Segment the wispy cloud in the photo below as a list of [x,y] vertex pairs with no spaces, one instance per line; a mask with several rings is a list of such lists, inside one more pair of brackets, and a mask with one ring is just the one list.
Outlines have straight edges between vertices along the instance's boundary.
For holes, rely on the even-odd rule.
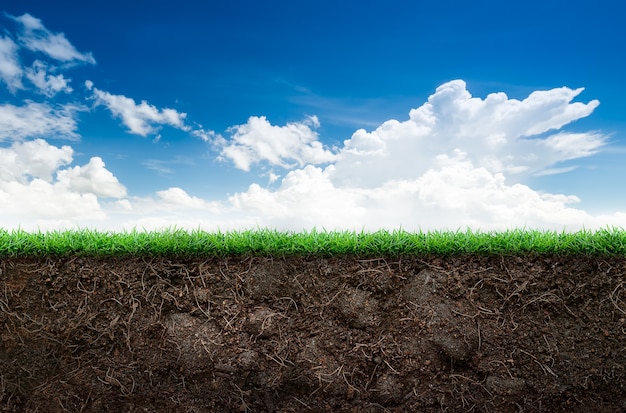
[[49,66],[43,62],[36,60],[31,67],[26,69],[26,76],[30,81],[34,85],[38,88],[41,93],[48,97],[52,97],[60,92],[70,93],[74,90],[69,85],[71,79],[66,79],[63,74],[53,75],[48,72]]
[[15,141],[44,136],[49,137],[58,137],[68,139],[74,139],[78,138],[77,129],[77,113],[85,108],[73,104],[69,104],[58,106],[52,106],[46,103],[39,103],[26,100],[24,105],[18,106],[10,104],[6,104],[0,105],[0,142],[4,140]]
[[93,82],[87,80],[85,84],[88,89],[93,91],[93,99],[96,105],[103,105],[107,107],[113,115],[120,118],[130,133],[145,136],[156,133],[161,125],[168,125],[186,131],[190,131],[190,127],[185,125],[186,113],[182,113],[170,108],[159,109],[144,100],[138,104],[131,98],[121,95],[114,95],[110,93],[99,89],[93,86]]
[[188,157],[177,156],[173,159],[162,160],[154,159],[150,159],[142,161],[141,164],[147,168],[155,171],[162,175],[168,175],[172,174],[176,171],[172,166],[179,165],[194,165],[194,161]]
[[21,79],[23,72],[19,59],[17,51],[18,51],[18,46],[10,37],[0,37],[0,78],[7,86],[10,92],[15,93],[18,89],[22,89],[23,87]]
[[17,17],[6,15],[21,25],[22,29],[18,34],[18,41],[31,51],[42,53],[58,61],[70,63],[71,62],[95,64],[95,60],[91,53],[81,53],[70,43],[63,33],[54,33],[50,31],[42,24],[41,20],[27,13]]
[[[65,77],[59,64],[95,63],[91,54],[80,54],[68,41],[63,34],[55,34],[46,29],[40,20],[27,14],[17,17],[5,14],[4,16],[19,23],[21,30],[16,34],[0,37],[0,80],[14,96],[18,90],[33,91],[47,97],[53,97],[60,92],[71,93],[70,79]],[[37,137],[78,139],[77,128],[77,113],[85,109],[83,105],[78,103],[54,104],[33,101],[38,96],[32,96],[30,100],[22,100],[18,105],[7,103],[0,105],[0,140],[17,141]],[[35,53],[37,57],[29,66],[24,66],[21,57],[25,49]]]

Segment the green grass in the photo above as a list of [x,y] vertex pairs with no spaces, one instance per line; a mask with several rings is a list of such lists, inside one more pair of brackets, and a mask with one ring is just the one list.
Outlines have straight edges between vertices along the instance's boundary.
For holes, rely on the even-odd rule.
[[297,254],[333,256],[350,254],[366,256],[385,255],[425,255],[432,254],[449,255],[480,254],[484,255],[537,253],[542,254],[573,255],[626,255],[626,231],[618,228],[609,228],[596,231],[585,230],[573,233],[529,230],[511,230],[500,232],[450,231],[418,232],[395,231],[359,232],[348,231],[340,232],[283,232],[268,230],[221,232],[212,233],[201,231],[170,230],[159,232],[100,232],[88,230],[41,232],[12,231],[0,230],[0,257],[55,256],[81,255],[98,256],[148,255],[169,256],[217,256],[250,254],[269,256],[293,255]]

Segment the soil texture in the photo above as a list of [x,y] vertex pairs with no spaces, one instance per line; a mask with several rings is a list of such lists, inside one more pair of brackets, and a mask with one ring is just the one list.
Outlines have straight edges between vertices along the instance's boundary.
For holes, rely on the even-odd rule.
[[556,412],[626,412],[626,258],[587,257],[528,256],[388,257],[262,257],[246,256],[203,258],[127,257],[0,258],[0,412]]

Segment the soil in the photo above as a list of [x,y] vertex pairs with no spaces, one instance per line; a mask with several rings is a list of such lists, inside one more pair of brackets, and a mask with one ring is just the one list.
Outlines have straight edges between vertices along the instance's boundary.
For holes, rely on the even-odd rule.
[[128,257],[0,258],[0,411],[13,412],[431,412],[607,412],[626,411],[626,257],[528,255],[524,256],[392,257],[263,257],[243,256],[204,258]]

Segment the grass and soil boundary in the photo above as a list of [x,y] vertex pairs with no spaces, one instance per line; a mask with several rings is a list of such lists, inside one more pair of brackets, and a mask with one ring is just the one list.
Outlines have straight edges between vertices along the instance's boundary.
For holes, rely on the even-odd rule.
[[430,234],[383,233],[371,234],[281,234],[267,231],[231,234],[132,233],[119,236],[86,232],[46,234],[0,233],[0,411],[93,412],[117,411],[228,412],[368,412],[439,411],[510,412],[565,411],[612,412],[626,409],[626,235],[617,229],[591,233],[563,234],[522,231],[497,234],[446,233]]

